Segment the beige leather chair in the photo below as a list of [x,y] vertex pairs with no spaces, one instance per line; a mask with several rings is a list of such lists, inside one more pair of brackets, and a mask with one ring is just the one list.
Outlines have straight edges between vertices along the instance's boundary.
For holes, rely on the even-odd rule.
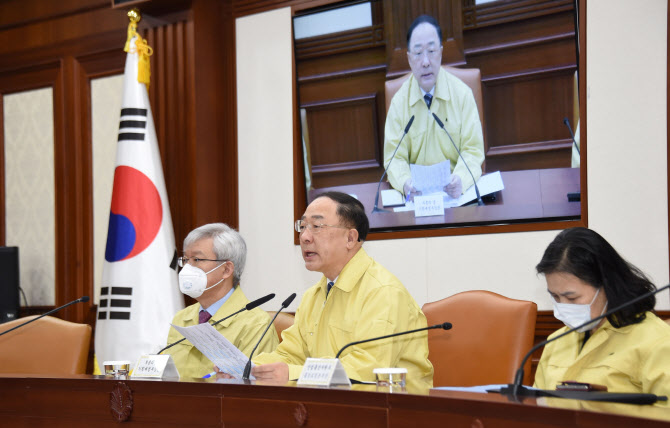
[[[295,319],[294,315],[281,312],[277,318],[274,322],[275,328],[279,337],[280,344],[282,340],[282,332],[286,329],[294,324]],[[268,311],[269,317],[274,317],[276,311]]]
[[[484,111],[481,80],[481,73],[479,69],[473,68],[458,68],[442,65],[442,68],[453,75],[458,78],[471,88],[478,110],[482,127],[484,142],[484,152],[486,153],[488,149],[486,137],[486,129],[484,117]],[[388,112],[392,98],[397,92],[405,81],[411,76],[411,72],[401,77],[385,82],[385,91],[386,111]],[[485,171],[485,161],[482,167],[482,171]]]
[[[0,373],[14,373],[64,375],[85,374],[92,328],[88,325],[69,322],[51,316],[47,316],[0,337]],[[0,324],[1,333],[38,316],[31,316]]]
[[[463,292],[441,300],[425,304],[422,309],[427,318],[428,326],[450,321],[454,327],[450,330],[430,330],[428,335],[429,349],[429,358],[435,369],[434,386],[467,386],[512,383],[516,372],[523,357],[533,345],[537,306],[534,302],[511,299],[488,291],[475,290]],[[525,367],[524,384],[532,384],[530,362],[530,358]]]

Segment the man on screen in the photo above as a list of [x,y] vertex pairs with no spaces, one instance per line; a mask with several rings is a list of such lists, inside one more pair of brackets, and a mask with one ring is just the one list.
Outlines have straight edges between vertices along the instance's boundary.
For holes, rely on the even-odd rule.
[[[178,261],[181,268],[179,275],[180,288],[183,293],[195,299],[196,303],[178,312],[173,319],[172,324],[185,327],[207,322],[213,323],[239,310],[249,303],[240,286],[240,280],[246,260],[246,244],[239,233],[222,222],[202,226],[190,232],[184,241],[184,254]],[[215,328],[243,353],[249,355],[264,330],[270,322],[270,316],[259,307],[249,311],[245,311],[216,325]],[[181,377],[192,377],[199,378],[211,372],[213,363],[188,341],[184,341],[166,350],[173,357]],[[278,341],[276,330],[272,327],[264,337],[258,349],[262,351],[270,352],[276,348]],[[184,337],[171,327],[168,338],[168,344],[176,342]]]
[[[357,199],[341,192],[328,192],[321,195],[310,204],[301,219],[296,222],[305,267],[309,270],[323,273],[321,280],[305,292],[296,313],[294,325],[282,332],[283,341],[274,352],[262,354],[255,358],[252,373],[258,380],[284,382],[298,378],[307,357],[333,358],[342,347],[351,342],[419,328],[427,326],[426,318],[415,301],[396,277],[368,256],[362,246],[368,232],[369,224],[363,206]],[[433,368],[428,359],[427,332],[422,332],[348,347],[342,354],[340,360],[350,378],[361,381],[374,381],[373,369],[380,367],[399,367],[408,369],[407,382],[409,388],[432,388]]]
[[403,84],[391,101],[385,125],[384,165],[388,165],[410,118],[415,115],[414,122],[388,169],[388,177],[392,186],[406,195],[416,192],[410,172],[410,164],[433,165],[447,160],[451,161],[451,181],[444,187],[444,191],[456,199],[473,184],[472,178],[444,130],[440,129],[432,115],[433,112],[441,119],[460,151],[475,179],[481,176],[484,157],[483,136],[481,123],[472,91],[467,85],[441,67],[442,49],[442,31],[436,20],[424,14],[414,20],[407,33],[408,61],[413,74]]

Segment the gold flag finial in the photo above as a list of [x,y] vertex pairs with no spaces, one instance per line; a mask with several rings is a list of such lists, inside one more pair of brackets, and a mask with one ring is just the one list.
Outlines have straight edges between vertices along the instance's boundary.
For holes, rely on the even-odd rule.
[[140,12],[138,8],[132,8],[134,9],[129,10],[127,14],[128,17],[131,22],[136,24],[137,23],[141,21],[141,16]]
[[[149,58],[152,54],[153,50],[148,44],[146,40],[141,37],[137,31],[137,25],[141,18],[140,9],[134,8],[127,12],[127,15],[130,21],[127,33],[127,40],[124,49],[125,52],[132,53],[138,53],[138,82],[146,84],[148,89],[150,81],[150,63]],[[135,48],[131,47],[131,42],[134,37],[136,37]]]

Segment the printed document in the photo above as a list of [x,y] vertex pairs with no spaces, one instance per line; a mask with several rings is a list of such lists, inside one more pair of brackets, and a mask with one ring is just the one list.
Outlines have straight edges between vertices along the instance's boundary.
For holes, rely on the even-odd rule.
[[[204,355],[218,367],[222,371],[229,374],[236,379],[242,379],[244,370],[249,358],[230,342],[209,323],[203,323],[198,325],[187,327],[172,326],[189,341]],[[256,379],[252,376],[250,376],[251,381]]]

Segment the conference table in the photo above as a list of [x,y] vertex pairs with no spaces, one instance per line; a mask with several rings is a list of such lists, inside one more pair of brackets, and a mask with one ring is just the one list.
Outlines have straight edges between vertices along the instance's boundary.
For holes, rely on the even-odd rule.
[[282,385],[265,385],[234,380],[194,379],[190,381],[142,380],[86,375],[55,377],[32,375],[0,374],[0,426],[22,427],[26,426],[101,427],[135,426],[244,427],[256,426],[273,427],[397,427],[420,426],[471,427],[670,427],[670,408],[542,398],[513,398],[494,393],[478,393],[432,389],[410,393],[377,389],[376,385],[355,385],[351,387],[325,388],[298,387],[293,383]]
[[[363,203],[372,229],[387,230],[391,231],[401,229],[421,229],[439,227],[455,227],[479,225],[506,224],[525,222],[578,220],[581,214],[581,203],[568,201],[567,194],[580,192],[580,177],[578,168],[551,168],[500,172],[504,186],[503,190],[494,193],[495,201],[486,202],[485,206],[470,205],[445,209],[444,216],[415,217],[414,211],[396,212],[373,212],[378,183],[367,183],[315,189],[310,191],[308,197],[309,203],[321,193],[334,190],[354,195]],[[391,188],[389,182],[382,182],[380,191]],[[379,207],[383,209],[380,196]]]

